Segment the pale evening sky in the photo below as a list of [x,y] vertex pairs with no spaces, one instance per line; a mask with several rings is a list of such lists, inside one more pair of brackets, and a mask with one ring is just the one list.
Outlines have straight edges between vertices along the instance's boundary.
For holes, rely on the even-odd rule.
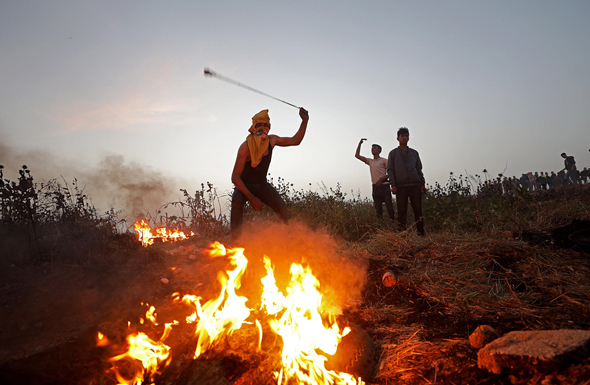
[[[232,190],[230,178],[238,146],[245,139],[253,114],[268,107],[274,135],[292,136],[300,125],[297,109],[203,74],[204,67],[309,110],[310,118],[307,135],[300,146],[276,150],[269,173],[293,183],[295,189],[318,189],[319,182],[334,188],[339,181],[344,192],[360,189],[362,196],[370,196],[369,168],[353,157],[360,137],[368,138],[360,154],[369,157],[371,142],[383,145],[383,157],[396,145],[395,132],[401,125],[410,128],[410,146],[420,151],[427,183],[446,183],[449,172],[479,174],[485,167],[493,176],[504,171],[509,176],[531,171],[557,171],[564,167],[560,152],[575,156],[579,168],[590,167],[589,136],[590,110],[590,2],[584,1],[281,1],[0,1],[0,164],[4,164],[5,177],[15,180],[21,164],[27,164],[37,179],[76,176],[95,201],[116,204],[94,176],[114,167],[129,174],[119,183],[143,176],[163,180],[170,192],[161,203],[180,196],[178,188],[193,190],[209,180],[223,193]],[[146,212],[157,209],[145,203]]]

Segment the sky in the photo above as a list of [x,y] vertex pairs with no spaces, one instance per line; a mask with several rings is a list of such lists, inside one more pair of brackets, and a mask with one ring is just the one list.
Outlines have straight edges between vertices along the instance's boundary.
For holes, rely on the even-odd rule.
[[[301,122],[296,108],[215,78],[204,77],[204,68],[306,109],[310,116],[307,133],[301,145],[274,151],[269,176],[292,183],[294,189],[321,191],[321,185],[371,197],[370,169],[353,156],[360,138],[367,138],[360,154],[370,158],[370,143],[381,144],[384,158],[397,145],[396,130],[403,126],[410,128],[409,146],[419,151],[427,184],[446,184],[450,172],[466,175],[518,175],[531,171],[558,171],[563,168],[562,151],[574,156],[579,168],[590,167],[589,137],[590,109],[590,1],[493,1],[347,1],[108,1],[58,1],[0,0],[0,164],[4,166],[4,177],[15,181],[21,164],[27,164],[37,181],[58,178],[68,181],[75,177],[99,206],[135,204],[134,210],[153,212],[162,204],[181,198],[180,188],[194,191],[210,181],[222,196],[234,189],[230,178],[239,145],[246,139],[253,114],[269,108],[273,135],[294,136]],[[151,197],[137,201],[137,191]]]

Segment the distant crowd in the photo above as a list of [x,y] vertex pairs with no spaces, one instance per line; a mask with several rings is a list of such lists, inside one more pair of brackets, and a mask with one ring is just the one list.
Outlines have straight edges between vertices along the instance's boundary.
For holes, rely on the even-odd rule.
[[508,177],[500,177],[493,181],[489,181],[484,184],[484,189],[491,189],[496,192],[507,194],[517,189],[524,189],[530,192],[555,188],[570,184],[587,184],[590,180],[590,171],[585,167],[581,171],[577,169],[575,161],[573,156],[568,156],[564,153],[560,154],[564,158],[565,168],[556,173],[552,170],[550,175],[548,172],[534,172],[523,173],[518,179],[516,176]]

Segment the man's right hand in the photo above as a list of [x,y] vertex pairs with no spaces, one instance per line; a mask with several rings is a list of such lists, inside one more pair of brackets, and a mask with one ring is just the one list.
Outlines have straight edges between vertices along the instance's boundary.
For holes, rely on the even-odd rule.
[[256,197],[253,197],[253,198],[249,200],[252,207],[254,211],[258,211],[262,210],[262,204],[261,200]]
[[359,143],[360,144],[361,144],[368,139],[364,138],[362,138]]
[[394,194],[398,193],[397,192],[397,188],[396,186],[392,186],[391,188],[391,192]]
[[309,116],[308,111],[301,107],[300,106],[299,113],[299,114],[301,118],[303,121],[307,121],[309,120]]

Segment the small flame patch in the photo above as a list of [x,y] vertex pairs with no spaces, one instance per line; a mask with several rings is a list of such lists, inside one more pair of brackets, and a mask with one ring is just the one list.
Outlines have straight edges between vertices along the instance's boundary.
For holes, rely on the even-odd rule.
[[195,235],[192,231],[188,236],[183,232],[179,230],[171,230],[164,227],[160,227],[156,228],[152,231],[151,227],[145,220],[141,220],[134,224],[134,229],[138,234],[138,239],[144,247],[154,244],[155,240],[160,240],[163,242],[169,242],[183,240],[188,238]]

